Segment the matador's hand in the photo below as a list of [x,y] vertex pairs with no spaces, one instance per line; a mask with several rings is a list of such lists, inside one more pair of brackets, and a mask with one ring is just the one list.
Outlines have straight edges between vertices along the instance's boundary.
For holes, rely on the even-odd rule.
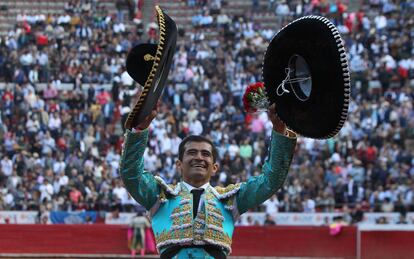
[[143,121],[134,128],[137,130],[143,130],[149,127],[149,126],[154,118],[157,116],[158,112],[158,106],[160,105],[156,105],[149,115],[146,117],[145,117],[144,121]]
[[273,130],[283,135],[286,135],[286,130],[287,132],[286,126],[284,122],[280,120],[276,113],[276,106],[277,105],[273,104],[269,107],[268,111],[268,115],[273,125]]

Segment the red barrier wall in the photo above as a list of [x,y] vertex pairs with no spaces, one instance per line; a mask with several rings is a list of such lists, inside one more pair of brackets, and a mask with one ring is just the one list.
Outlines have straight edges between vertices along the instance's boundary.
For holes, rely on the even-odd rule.
[[122,226],[98,224],[94,225],[2,225],[0,223],[0,253],[50,253],[89,254],[128,254],[127,241],[127,228]]
[[[70,254],[129,254],[127,244],[126,226],[97,224],[93,225],[8,225],[0,224],[0,253],[46,253],[57,254],[61,253]],[[273,227],[237,227],[234,234],[232,255],[247,256],[324,257],[357,258],[357,237],[358,233],[356,227],[345,227],[339,235],[330,237],[328,227],[310,227],[277,226]],[[379,230],[360,231],[360,259],[409,259],[414,258],[414,228],[406,231],[395,229],[386,231]]]
[[236,227],[232,247],[233,251],[232,255],[255,256],[274,256],[317,257],[332,257],[355,258],[356,252],[356,227],[347,227],[343,228],[341,233],[335,236],[329,235],[329,227],[309,227],[305,226],[301,227],[293,226],[275,226],[273,227]]
[[[0,253],[58,253],[81,254],[128,254],[126,228],[125,226],[103,225],[0,225]],[[294,256],[345,257],[354,258],[356,254],[356,228],[347,226],[338,236],[330,237],[328,227],[289,227],[277,226],[275,227],[237,227],[234,234],[233,249],[232,255],[257,256]]]
[[394,230],[392,231],[361,231],[361,259],[368,259],[410,259],[414,258],[414,231],[402,231]]

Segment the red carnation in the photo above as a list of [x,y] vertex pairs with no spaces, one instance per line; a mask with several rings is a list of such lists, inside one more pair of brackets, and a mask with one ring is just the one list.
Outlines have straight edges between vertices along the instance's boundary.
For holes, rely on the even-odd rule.
[[263,82],[256,82],[256,83],[249,85],[246,89],[242,99],[245,111],[249,113],[258,112],[256,111],[263,110],[267,110],[269,103],[267,99],[266,93],[265,91]]

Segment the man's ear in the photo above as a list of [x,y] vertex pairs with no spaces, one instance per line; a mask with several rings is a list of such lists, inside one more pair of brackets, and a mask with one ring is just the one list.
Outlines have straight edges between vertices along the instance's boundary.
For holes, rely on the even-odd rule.
[[220,167],[218,163],[213,163],[213,167],[212,174],[213,176],[216,175],[216,174],[218,171]]

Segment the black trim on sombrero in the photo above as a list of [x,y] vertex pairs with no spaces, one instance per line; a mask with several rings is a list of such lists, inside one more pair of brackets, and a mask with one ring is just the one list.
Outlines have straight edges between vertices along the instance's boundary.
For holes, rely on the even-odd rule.
[[318,16],[305,16],[290,23],[281,29],[272,39],[266,51],[263,63],[263,80],[270,103],[277,103],[277,115],[286,123],[287,127],[303,136],[318,139],[325,139],[335,136],[342,127],[347,117],[350,93],[350,78],[346,53],[341,37],[337,29],[328,19]]
[[147,117],[157,104],[157,102],[164,88],[172,62],[175,51],[177,36],[177,27],[175,23],[159,6],[155,6],[159,28],[159,40],[158,44],[141,44],[133,48],[128,55],[126,64],[128,73],[138,83],[144,87],[138,100],[130,113],[125,123],[125,128],[131,129],[135,127]]

